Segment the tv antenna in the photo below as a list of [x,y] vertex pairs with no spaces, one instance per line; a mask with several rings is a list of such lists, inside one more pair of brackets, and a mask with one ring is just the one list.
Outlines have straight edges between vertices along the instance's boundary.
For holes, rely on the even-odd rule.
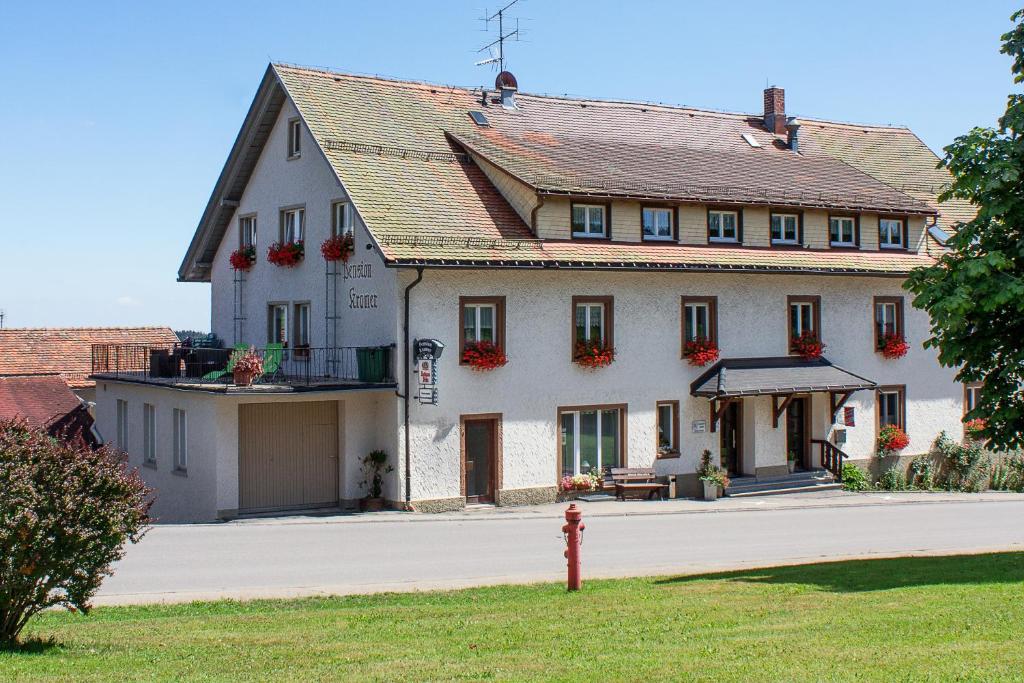
[[1,308],[0,309],[0,329],[3,329],[3,325],[5,316],[5,310]]
[[520,38],[525,32],[520,30],[519,19],[515,17],[515,28],[506,33],[504,27],[505,14],[512,6],[517,4],[521,0],[513,0],[489,16],[485,8],[482,20],[485,26],[484,31],[490,30],[491,22],[498,21],[498,35],[495,40],[479,49],[477,53],[488,52],[488,57],[476,62],[476,66],[495,64],[499,72],[505,72],[505,61],[504,42],[513,39],[518,42]]

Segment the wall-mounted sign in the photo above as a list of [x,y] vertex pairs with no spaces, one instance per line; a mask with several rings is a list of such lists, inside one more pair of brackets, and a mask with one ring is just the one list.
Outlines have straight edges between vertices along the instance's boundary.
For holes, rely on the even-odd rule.
[[440,359],[445,345],[436,339],[417,339],[413,341],[413,352],[415,359],[419,360],[424,359]]
[[692,422],[692,433],[702,433],[707,431],[707,422],[704,420],[697,420]]
[[847,434],[845,429],[835,429],[833,432],[834,441],[836,445],[841,445],[846,443],[847,439]]
[[853,406],[845,406],[843,410],[843,423],[848,427],[855,427],[855,410]]
[[418,386],[416,397],[419,403],[429,405],[436,405],[438,400],[437,381],[437,360],[443,352],[444,344],[437,340],[429,339],[418,339],[413,341],[413,353],[415,358],[414,371],[416,375]]

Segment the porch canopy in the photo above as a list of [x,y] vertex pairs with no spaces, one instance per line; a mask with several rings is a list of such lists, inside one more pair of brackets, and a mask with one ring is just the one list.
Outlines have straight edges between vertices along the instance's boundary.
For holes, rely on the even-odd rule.
[[779,418],[788,406],[793,395],[809,393],[829,393],[832,419],[854,391],[875,388],[878,383],[848,371],[825,359],[807,360],[797,357],[771,357],[763,358],[722,359],[690,384],[691,395],[710,398],[712,406],[712,431],[728,403],[747,397],[769,395],[773,397],[773,426],[777,427]]

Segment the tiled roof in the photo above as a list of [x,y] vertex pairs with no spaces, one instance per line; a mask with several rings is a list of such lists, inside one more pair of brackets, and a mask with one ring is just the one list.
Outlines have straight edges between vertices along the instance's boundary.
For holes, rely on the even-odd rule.
[[[905,192],[812,141],[799,156],[786,149],[781,138],[766,131],[758,115],[718,113],[680,107],[517,94],[518,110],[508,110],[491,101],[483,105],[481,90],[391,80],[274,64],[271,69],[277,80],[264,80],[264,88],[283,86],[352,199],[387,261],[410,263],[507,265],[529,263],[573,265],[611,260],[637,267],[747,268],[769,270],[821,269],[822,262],[850,272],[904,273],[928,256],[814,252],[614,243],[536,243],[528,225],[464,151],[468,148],[531,187],[546,192],[675,198],[681,201],[754,203],[933,214],[927,196]],[[202,226],[179,273],[182,279],[208,279],[208,264],[193,254],[209,253],[225,223],[222,215],[204,238]],[[469,111],[484,111],[490,125],[483,129],[472,122]],[[232,156],[247,144],[244,129]],[[743,139],[746,133],[761,145],[755,149]],[[211,196],[211,206],[217,207],[219,196]]]
[[45,427],[58,420],[79,407],[82,403],[58,374],[50,375],[10,376],[0,375],[0,420],[25,419],[31,426]]
[[169,327],[103,327],[99,328],[12,328],[0,329],[0,375],[34,375],[59,373],[73,389],[94,386],[95,381],[87,379],[92,370],[91,345],[96,344],[158,345],[175,343],[178,339]]

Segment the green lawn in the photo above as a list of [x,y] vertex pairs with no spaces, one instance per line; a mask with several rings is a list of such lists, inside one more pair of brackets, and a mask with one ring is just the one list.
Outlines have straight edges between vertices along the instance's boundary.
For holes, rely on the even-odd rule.
[[620,680],[637,681],[697,679],[723,681],[830,680],[1022,680],[1024,670],[1024,552],[989,555],[840,562],[699,576],[586,582],[582,592],[568,595],[560,585],[500,587],[447,592],[283,601],[201,603],[177,606],[96,609],[90,616],[50,612],[32,623],[21,651],[0,653],[0,680],[19,680],[314,680]]

